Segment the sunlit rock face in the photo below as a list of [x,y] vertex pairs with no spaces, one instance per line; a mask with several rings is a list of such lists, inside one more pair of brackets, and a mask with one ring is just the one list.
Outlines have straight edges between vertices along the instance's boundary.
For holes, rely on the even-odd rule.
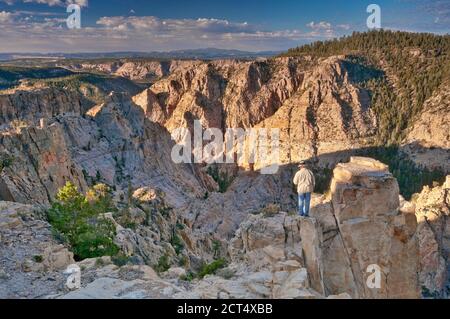
[[[350,163],[340,164],[335,168],[331,189],[333,210],[350,264],[356,289],[353,294],[360,298],[416,298],[420,297],[418,284],[419,256],[418,240],[416,234],[417,223],[414,214],[400,212],[399,207],[399,190],[397,182],[388,170],[387,166],[374,160],[365,158],[352,158]],[[381,271],[381,278],[380,287],[376,289],[370,289],[367,284],[368,275],[367,270],[370,265],[377,265]]]
[[[265,61],[249,62],[224,60],[205,63],[194,61],[181,64],[171,72],[169,76],[154,83],[151,87],[135,98],[136,104],[140,105],[149,118],[162,124],[171,132],[180,127],[193,128],[193,120],[200,120],[204,128],[263,128],[280,130],[280,157],[276,160],[280,164],[288,164],[302,159],[360,147],[375,133],[376,123],[375,117],[371,110],[369,93],[358,86],[357,81],[351,74],[352,64],[342,56],[319,60],[315,65],[306,58],[277,58]],[[322,156],[321,165],[333,164],[342,159],[338,155]],[[256,162],[255,170],[262,166]]]

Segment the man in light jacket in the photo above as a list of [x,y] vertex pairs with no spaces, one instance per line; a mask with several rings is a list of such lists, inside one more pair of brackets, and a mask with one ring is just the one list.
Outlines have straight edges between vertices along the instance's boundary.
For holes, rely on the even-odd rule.
[[303,217],[309,217],[310,204],[311,200],[311,195],[314,190],[315,186],[315,179],[314,175],[311,170],[308,169],[306,165],[306,161],[301,161],[299,165],[299,170],[296,174],[293,181],[297,188],[298,195],[299,201],[299,215]]

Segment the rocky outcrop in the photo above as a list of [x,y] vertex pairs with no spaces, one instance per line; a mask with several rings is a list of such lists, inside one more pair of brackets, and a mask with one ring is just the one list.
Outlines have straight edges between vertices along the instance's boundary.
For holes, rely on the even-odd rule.
[[192,64],[193,61],[179,60],[158,61],[146,60],[130,60],[125,59],[121,60],[117,60],[103,63],[89,63],[89,62],[78,64],[73,64],[64,66],[72,70],[79,71],[95,71],[127,78],[131,80],[140,82],[143,81],[152,83],[170,74],[180,67],[187,64]]
[[128,187],[128,175],[133,189],[145,186],[161,187],[173,207],[183,206],[189,196],[203,196],[204,192],[200,183],[202,172],[188,165],[175,165],[170,156],[173,143],[168,132],[162,127],[147,120],[141,110],[124,94],[112,94],[105,102],[87,111],[85,115],[75,114],[65,114],[14,131],[9,130],[1,133],[0,151],[13,157],[11,166],[2,170],[0,181],[0,194],[2,199],[32,204],[37,203],[47,205],[54,197],[58,189],[70,180],[83,191],[96,180],[124,188]]
[[3,126],[9,124],[14,121],[21,121],[35,123],[42,118],[48,119],[61,114],[75,114],[80,115],[84,113],[91,105],[88,101],[84,99],[82,95],[70,90],[50,88],[44,88],[27,91],[17,91],[11,94],[0,94],[0,125]]
[[445,297],[448,293],[448,278],[450,266],[450,218],[450,176],[442,186],[438,186],[433,188],[425,187],[423,191],[414,198],[417,219],[419,224],[417,233],[418,234],[420,253],[420,281],[424,296],[429,297]]
[[[418,274],[419,270],[419,248],[416,230],[417,224],[414,212],[400,211],[398,185],[386,166],[379,162],[365,158],[352,158],[350,163],[338,165],[334,172],[331,193],[331,202],[321,198],[314,198],[311,219],[302,219],[281,214],[268,218],[257,216],[251,217],[242,224],[231,244],[230,251],[233,260],[238,260],[238,255],[255,271],[270,268],[271,262],[297,263],[307,269],[309,286],[322,295],[333,295],[346,293],[355,298],[418,298],[420,295]],[[374,264],[380,271],[380,287],[372,287],[367,284],[371,273],[367,270]]]
[[[183,281],[184,270],[175,268],[158,275],[148,266],[156,264],[158,255],[175,260],[186,252],[199,255],[206,260],[214,258],[204,252],[208,250],[207,240],[185,219],[181,219],[168,208],[165,198],[159,190],[144,188],[137,190],[132,196],[139,202],[133,215],[134,228],[125,228],[117,224],[117,243],[129,258],[126,266],[114,265],[110,259],[87,260],[77,264],[83,270],[82,289],[68,293],[65,286],[56,291],[51,298],[276,298],[286,299],[337,298],[420,298],[419,275],[421,261],[419,251],[421,236],[416,232],[417,225],[414,209],[407,209],[407,205],[400,206],[397,182],[389,172],[387,167],[379,162],[366,158],[352,158],[349,163],[338,165],[334,172],[330,198],[314,196],[311,218],[304,218],[266,208],[261,214],[248,216],[238,229],[228,246],[222,241],[228,251],[216,250],[215,255],[229,256],[229,265],[213,274],[190,282]],[[62,246],[48,251],[48,244],[43,251],[43,268],[35,268],[33,263],[25,262],[25,268],[33,272],[61,267],[71,260],[64,257]],[[19,227],[23,221],[18,220],[14,204],[9,204],[2,211],[1,225],[8,225],[7,230]],[[174,229],[187,248],[180,256],[169,243],[174,235]],[[437,278],[429,274],[433,268],[427,268],[425,275],[422,268],[421,278],[428,278],[427,285]],[[442,252],[446,252],[445,244],[446,234],[442,234],[438,247],[442,244]],[[195,265],[188,262],[185,267],[195,270]],[[184,227],[172,227],[185,222]],[[40,247],[40,241],[36,240],[35,245]],[[436,196],[441,193],[436,189]],[[16,240],[21,241],[20,235]]]
[[4,154],[8,154],[13,158],[11,166],[3,170],[0,175],[0,199],[30,204],[48,205],[60,187],[68,181],[72,181],[81,190],[86,190],[87,186],[82,169],[74,159],[71,152],[71,143],[66,140],[64,126],[59,121],[45,127],[35,126],[26,127],[17,132],[0,133],[0,151]]
[[[418,278],[419,262],[419,255],[418,242],[416,234],[417,223],[414,214],[401,212],[399,208],[399,189],[396,179],[388,172],[388,167],[381,163],[370,159],[362,158],[352,158],[350,163],[338,165],[335,170],[331,188],[333,210],[349,261],[355,289],[352,295],[359,298],[419,298]],[[371,265],[375,265],[381,272],[381,286],[376,289],[370,289],[366,283],[369,269]]]
[[58,243],[53,237],[50,225],[41,219],[42,211],[38,208],[31,206],[8,202],[0,202],[0,298],[42,298],[47,295],[54,294],[63,288],[64,277],[63,272],[67,266],[74,263],[73,254],[64,246]]

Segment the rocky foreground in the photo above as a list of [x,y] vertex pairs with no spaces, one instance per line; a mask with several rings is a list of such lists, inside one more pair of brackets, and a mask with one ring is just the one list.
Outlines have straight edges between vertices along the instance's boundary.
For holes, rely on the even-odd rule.
[[[0,202],[0,298],[297,298],[420,298],[423,292],[436,296],[445,295],[450,244],[450,231],[448,227],[450,179],[441,187],[427,188],[411,203],[403,201],[399,195],[398,184],[385,165],[372,159],[355,157],[348,163],[339,165],[335,168],[330,197],[318,196],[314,198],[311,218],[307,219],[276,210],[266,210],[259,214],[248,215],[238,228],[233,237],[220,254],[229,261],[227,267],[201,279],[187,280],[187,267],[173,267],[166,271],[157,273],[145,257],[164,247],[164,233],[169,225],[163,220],[156,221],[153,228],[134,230],[117,225],[116,243],[132,257],[126,265],[121,265],[107,257],[86,260],[76,263],[71,252],[54,239],[50,226],[45,220],[39,207],[8,202]],[[70,290],[66,285],[65,269],[73,263],[81,268],[81,289]],[[194,231],[184,230],[182,239],[195,247],[197,242],[204,240]],[[374,288],[370,270],[372,264],[380,268],[380,286]],[[147,205],[160,205],[158,194],[149,192],[135,196],[147,196]],[[195,258],[191,257],[191,268],[195,263]]]
[[[372,92],[363,83],[377,78],[377,72],[347,55],[314,59],[306,54],[301,56],[252,61],[225,60],[209,61],[122,61],[68,66],[75,71],[95,70],[109,75],[102,80],[90,74],[60,79],[56,83],[24,81],[19,86],[0,94],[0,297],[17,298],[232,298],[243,297],[266,298],[323,298],[333,296],[357,298],[391,298],[448,297],[448,265],[450,246],[448,179],[444,185],[426,188],[408,202],[399,197],[398,183],[385,165],[370,159],[355,157],[348,164],[349,157],[372,150],[380,122],[370,99]],[[170,156],[174,143],[170,134],[179,127],[192,128],[194,120],[199,120],[204,128],[280,128],[280,171],[273,175],[259,175],[260,165],[247,163],[218,166],[174,163]],[[116,210],[103,216],[115,224],[115,241],[122,259],[105,257],[76,262],[69,246],[60,239],[46,220],[46,212],[55,201],[57,193],[70,180],[84,195],[95,185],[108,185]],[[406,131],[397,157],[390,164],[405,164],[408,173],[427,168],[449,172],[449,83],[442,83],[424,103],[422,113]],[[296,197],[292,184],[296,162],[311,158],[323,185],[335,166],[331,190],[326,196],[315,196],[311,220],[295,217]],[[81,289],[72,291],[65,286],[67,265],[78,264],[82,274]],[[426,181],[420,176],[404,176],[400,167],[390,167],[403,186]],[[221,261],[227,267],[201,275],[203,265]]]

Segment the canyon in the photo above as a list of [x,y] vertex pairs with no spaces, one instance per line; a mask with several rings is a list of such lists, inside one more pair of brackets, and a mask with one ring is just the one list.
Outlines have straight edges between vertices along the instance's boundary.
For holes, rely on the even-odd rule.
[[[371,90],[362,84],[373,77],[373,70],[344,54],[316,59],[306,55],[297,57],[280,57],[247,61],[233,60],[127,61],[100,63],[89,61],[64,66],[74,72],[101,72],[112,78],[107,87],[91,85],[79,90],[33,83],[0,93],[0,155],[11,160],[0,170],[0,298],[262,298],[299,299],[448,297],[450,234],[448,219],[450,213],[449,176],[439,184],[427,186],[406,201],[390,166],[368,157],[375,144],[379,119],[371,104]],[[105,217],[113,223],[115,230],[114,242],[127,259],[124,265],[110,256],[76,260],[70,246],[56,239],[45,213],[57,199],[58,191],[69,181],[83,194],[96,184],[108,184],[117,211],[126,211],[126,220],[116,212],[105,212]],[[204,129],[253,128],[280,129],[280,169],[273,175],[261,174],[261,163],[221,164],[173,163],[171,152],[176,143],[171,134],[180,127],[193,131],[195,121],[199,121]],[[443,83],[424,104],[424,111],[410,128],[398,148],[402,158],[422,169],[449,171],[450,102],[448,84]],[[314,195],[310,220],[296,216],[296,196],[291,182],[299,160],[310,160],[319,179],[328,181],[327,188]],[[82,287],[72,291],[66,286],[65,268],[72,264],[80,266]],[[369,265],[379,265],[382,287],[373,290],[367,286]],[[191,275],[200,273],[203,265],[224,259],[226,266],[202,277]],[[133,81],[146,87],[139,90],[131,83],[123,81]],[[159,269],[163,260],[167,267]]]

